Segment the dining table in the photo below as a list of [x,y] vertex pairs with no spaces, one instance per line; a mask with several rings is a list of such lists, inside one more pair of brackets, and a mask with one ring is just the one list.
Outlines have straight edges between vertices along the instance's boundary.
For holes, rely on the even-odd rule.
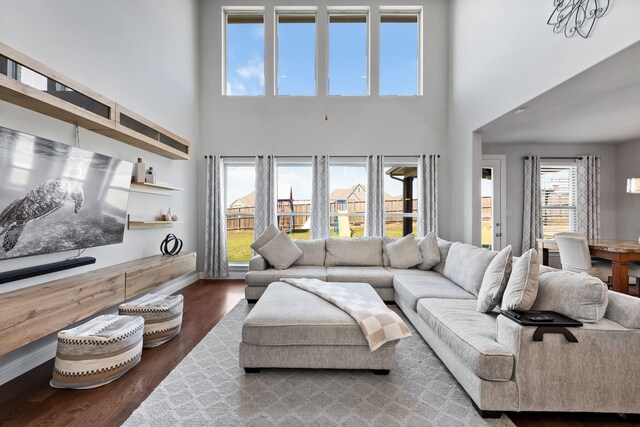
[[[588,244],[591,256],[610,260],[612,264],[612,280],[611,285],[614,291],[629,294],[628,261],[636,261],[640,262],[640,243],[635,241],[612,239],[588,239]],[[542,265],[549,265],[549,250],[558,250],[558,247],[554,239],[537,239],[538,252],[542,254]]]

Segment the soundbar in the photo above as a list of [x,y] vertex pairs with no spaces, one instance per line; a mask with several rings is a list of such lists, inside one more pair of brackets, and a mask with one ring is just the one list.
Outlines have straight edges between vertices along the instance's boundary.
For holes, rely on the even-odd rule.
[[48,274],[95,263],[96,259],[93,257],[79,257],[81,258],[70,259],[62,261],[30,267],[4,272],[0,272],[0,284],[24,279],[41,275]]

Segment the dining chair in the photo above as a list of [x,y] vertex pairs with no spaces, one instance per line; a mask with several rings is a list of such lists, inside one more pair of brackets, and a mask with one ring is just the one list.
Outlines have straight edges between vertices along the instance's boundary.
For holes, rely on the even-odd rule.
[[586,237],[583,233],[569,232],[556,233],[554,238],[558,247],[559,251],[562,268],[564,270],[580,273],[585,273],[598,278],[604,282],[610,284],[611,282],[612,268],[610,262],[596,258],[592,259]]
[[640,262],[630,262],[629,261],[628,266],[629,275],[632,280],[631,284],[635,284],[638,296],[640,296]]

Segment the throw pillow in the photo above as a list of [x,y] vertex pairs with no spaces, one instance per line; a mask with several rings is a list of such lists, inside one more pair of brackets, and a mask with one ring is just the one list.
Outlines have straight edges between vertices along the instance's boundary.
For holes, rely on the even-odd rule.
[[277,270],[283,270],[289,268],[297,259],[301,257],[303,253],[293,241],[289,237],[285,232],[280,232],[279,234],[266,244],[260,248],[261,255]]
[[274,238],[279,234],[279,230],[275,225],[271,224],[267,228],[250,246],[253,250],[261,255],[260,249]]
[[443,273],[447,258],[449,250],[453,242],[447,241],[438,237],[437,239],[440,255],[440,260],[432,269],[437,272],[441,274]]
[[478,297],[477,306],[477,311],[485,313],[491,312],[498,304],[502,298],[511,274],[512,266],[512,250],[511,246],[507,246],[496,255],[489,265],[484,275]]
[[508,281],[503,297],[501,306],[502,310],[510,310],[523,311],[530,310],[534,303],[537,295],[538,287],[539,272],[538,255],[536,249],[530,249],[514,262],[511,275]]
[[396,241],[386,244],[386,251],[389,257],[391,268],[406,269],[414,266],[423,262],[423,257],[416,241],[412,234],[408,234],[408,235]]
[[436,233],[432,231],[425,236],[418,244],[419,249],[422,255],[423,261],[422,263],[418,265],[418,268],[422,270],[429,270],[433,267],[440,262],[440,251],[437,238]]

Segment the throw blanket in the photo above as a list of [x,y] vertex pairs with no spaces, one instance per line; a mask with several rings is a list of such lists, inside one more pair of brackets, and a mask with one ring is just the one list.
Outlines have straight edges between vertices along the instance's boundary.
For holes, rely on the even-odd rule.
[[314,294],[333,304],[351,316],[357,323],[361,329],[367,341],[371,351],[375,351],[385,343],[411,336],[409,329],[402,319],[393,311],[387,308],[382,301],[371,300],[339,286],[316,279],[287,279],[283,278],[282,281]]

